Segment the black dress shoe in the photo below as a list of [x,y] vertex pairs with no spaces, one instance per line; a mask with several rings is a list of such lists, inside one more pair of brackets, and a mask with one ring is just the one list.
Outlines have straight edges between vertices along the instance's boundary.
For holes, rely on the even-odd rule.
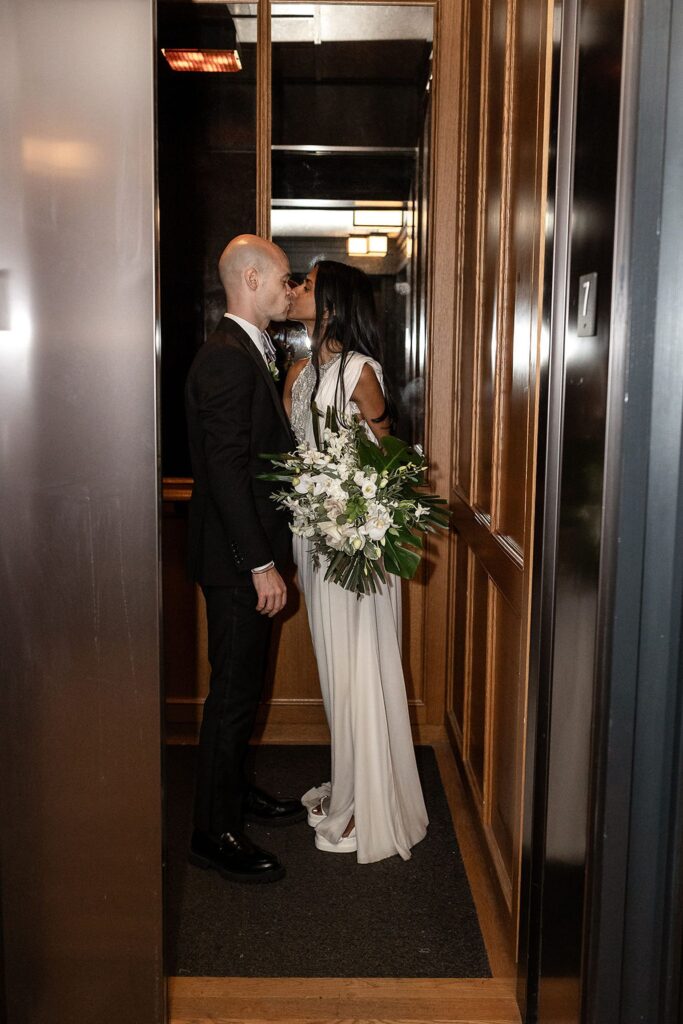
[[237,832],[223,834],[219,843],[204,833],[194,830],[188,858],[190,863],[201,868],[217,870],[222,877],[233,881],[245,883],[263,883],[276,881],[284,877],[286,873],[285,868],[278,860],[276,856],[258,847],[246,836]]
[[251,786],[247,791],[244,804],[245,820],[276,826],[288,825],[302,820],[306,817],[307,811],[300,800],[274,798],[259,788]]

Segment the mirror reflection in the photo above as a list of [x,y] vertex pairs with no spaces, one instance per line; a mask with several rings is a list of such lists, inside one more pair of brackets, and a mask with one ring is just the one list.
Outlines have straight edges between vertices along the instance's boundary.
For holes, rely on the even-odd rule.
[[[400,415],[396,433],[413,442],[423,441],[424,411],[424,378],[427,341],[430,118],[433,14],[431,7],[396,6],[272,4],[272,235],[288,254],[295,277],[300,281],[315,259],[326,258],[351,263],[371,275],[385,351],[385,368]],[[310,342],[304,324],[288,323],[277,338],[290,362],[307,353]]]

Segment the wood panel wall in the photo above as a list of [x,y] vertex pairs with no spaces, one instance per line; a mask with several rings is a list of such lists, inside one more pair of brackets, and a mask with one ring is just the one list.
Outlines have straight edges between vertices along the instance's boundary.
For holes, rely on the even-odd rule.
[[550,4],[540,0],[464,0],[459,148],[458,297],[456,314],[455,421],[451,492],[457,536],[454,540],[450,587],[454,600],[450,641],[451,665],[447,698],[447,725],[460,757],[511,923],[518,916],[529,609],[531,581],[532,521],[536,423],[536,400],[545,212]]

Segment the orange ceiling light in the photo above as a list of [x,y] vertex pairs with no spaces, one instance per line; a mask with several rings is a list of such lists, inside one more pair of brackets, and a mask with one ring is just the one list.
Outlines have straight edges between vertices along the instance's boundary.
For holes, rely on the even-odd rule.
[[183,72],[221,72],[228,73],[242,71],[242,66],[238,50],[177,49],[163,48],[161,51],[172,70]]

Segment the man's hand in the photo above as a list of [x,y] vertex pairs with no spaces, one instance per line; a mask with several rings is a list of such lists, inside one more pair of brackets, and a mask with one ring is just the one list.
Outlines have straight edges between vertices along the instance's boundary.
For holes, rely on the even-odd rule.
[[286,586],[277,569],[274,567],[263,572],[252,574],[252,580],[258,596],[256,609],[259,613],[273,617],[285,608],[287,596]]

